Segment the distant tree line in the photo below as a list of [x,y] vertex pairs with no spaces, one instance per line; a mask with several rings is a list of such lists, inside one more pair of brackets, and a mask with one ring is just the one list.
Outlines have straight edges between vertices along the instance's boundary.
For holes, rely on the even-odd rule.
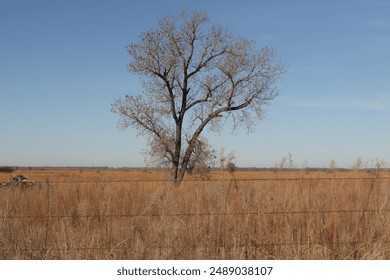
[[0,172],[5,173],[11,173],[16,169],[15,167],[5,166],[0,166]]

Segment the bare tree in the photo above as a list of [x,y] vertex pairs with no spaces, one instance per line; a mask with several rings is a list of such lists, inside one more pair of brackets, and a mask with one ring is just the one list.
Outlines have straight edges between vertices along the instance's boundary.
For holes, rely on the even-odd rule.
[[140,76],[144,89],[144,94],[139,96],[126,95],[123,99],[115,100],[112,105],[112,111],[120,116],[119,126],[124,129],[131,126],[138,130],[139,134],[149,137],[149,155],[161,165],[170,167],[173,181],[177,184],[181,182],[187,169],[201,156],[210,152],[209,147],[204,138],[200,137],[206,127],[215,132],[219,132],[224,122],[231,119],[234,131],[238,126],[244,126],[251,132],[255,119],[262,119],[264,112],[264,106],[278,94],[273,85],[285,70],[284,64],[275,60],[274,51],[269,48],[256,49],[255,42],[233,34],[220,26],[210,26],[206,12],[196,11],[190,14],[184,11],[174,16],[168,16],[159,20],[157,28],[141,34],[137,43],[130,44],[127,48],[131,58],[128,68],[130,72]]

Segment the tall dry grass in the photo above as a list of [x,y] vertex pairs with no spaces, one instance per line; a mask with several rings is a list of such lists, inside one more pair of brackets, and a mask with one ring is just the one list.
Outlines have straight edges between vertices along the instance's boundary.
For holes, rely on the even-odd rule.
[[51,170],[33,171],[26,170],[22,172],[27,178],[41,181],[41,188],[8,187],[0,189],[0,259],[7,259],[390,259],[390,179],[390,174],[359,172],[313,172],[297,171],[259,172],[241,171],[233,173],[212,172],[208,181],[188,180],[178,188],[171,186],[166,173],[155,171],[117,171],[101,170],[77,171]]

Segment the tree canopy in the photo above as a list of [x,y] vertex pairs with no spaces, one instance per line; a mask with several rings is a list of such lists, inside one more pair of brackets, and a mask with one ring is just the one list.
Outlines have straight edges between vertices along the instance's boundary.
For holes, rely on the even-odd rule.
[[257,121],[264,117],[264,106],[276,97],[277,91],[274,85],[284,72],[286,68],[284,64],[275,58],[275,51],[269,47],[257,48],[255,42],[234,34],[219,25],[210,25],[207,14],[202,11],[196,11],[191,14],[182,12],[174,16],[170,15],[159,20],[156,28],[140,34],[138,42],[130,44],[127,49],[131,58],[128,68],[130,72],[140,77],[144,90],[143,95],[128,95],[113,102],[111,110],[120,116],[119,126],[124,129],[131,126],[149,139],[148,154],[156,165],[170,167],[173,181],[178,184],[182,180],[187,169],[197,164],[203,164],[212,159],[213,150],[202,133],[206,127],[215,132],[219,132],[226,121],[230,119],[233,125],[233,130],[242,125],[251,132]]

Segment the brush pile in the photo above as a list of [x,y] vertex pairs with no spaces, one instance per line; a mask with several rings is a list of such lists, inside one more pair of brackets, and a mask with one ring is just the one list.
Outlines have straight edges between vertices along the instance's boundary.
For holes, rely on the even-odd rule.
[[12,175],[9,182],[0,183],[0,188],[5,187],[12,186],[31,187],[39,187],[40,185],[40,183],[39,182],[35,182],[29,179],[22,175],[14,175],[13,177]]

